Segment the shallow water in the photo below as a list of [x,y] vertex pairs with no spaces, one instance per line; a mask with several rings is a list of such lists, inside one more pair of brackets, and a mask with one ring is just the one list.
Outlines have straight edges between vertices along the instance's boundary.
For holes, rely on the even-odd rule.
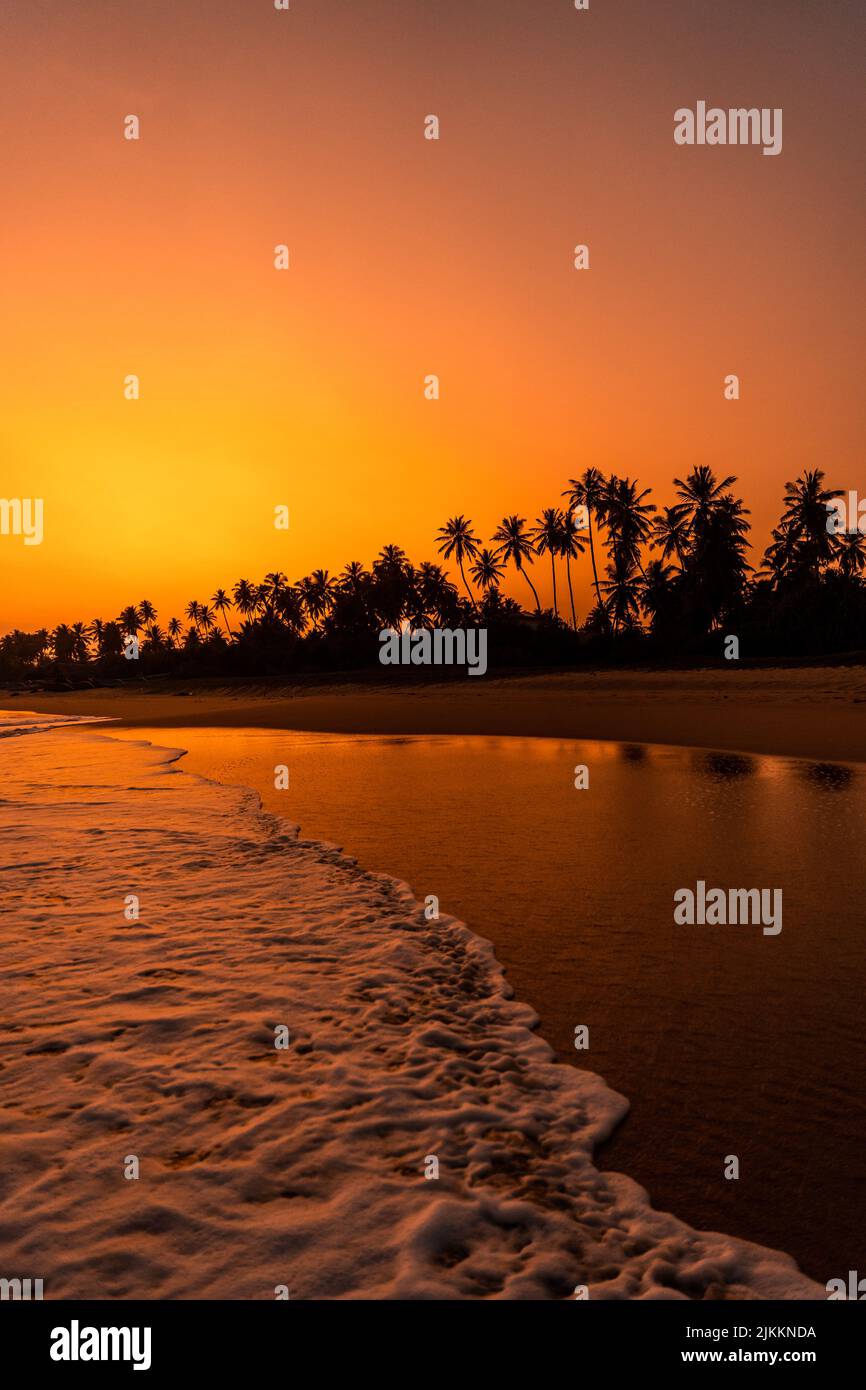
[[[337,842],[369,868],[396,875],[492,940],[517,995],[538,1010],[543,1034],[563,1060],[589,1067],[629,1098],[632,1112],[597,1158],[601,1166],[624,1171],[647,1187],[655,1203],[699,1228],[726,1231],[788,1251],[820,1282],[866,1265],[866,1240],[858,1217],[864,1206],[863,1128],[866,858],[860,849],[866,804],[866,776],[856,767],[668,748],[551,740],[323,735],[251,729],[162,729],[133,735],[186,747],[188,769],[259,789],[267,808],[300,823],[302,834]],[[760,926],[676,926],[672,893],[700,879],[709,886],[783,888],[783,929],[778,936],[763,935]],[[589,790],[575,790],[572,770],[579,763],[589,767]],[[290,789],[274,790],[274,766],[289,766]],[[589,1027],[589,1051],[574,1051],[574,1028]],[[739,1157],[739,1180],[723,1177],[727,1155]]]
[[677,1218],[653,1211],[630,1178],[597,1171],[591,1154],[628,1108],[593,1072],[557,1064],[527,1005],[511,999],[490,946],[452,916],[430,921],[404,887],[313,841],[299,841],[283,819],[263,813],[254,792],[189,775],[175,751],[86,729],[22,730],[2,742],[0,923],[0,1265],[5,1277],[42,1279],[46,1298],[255,1298],[288,1289],[292,1298],[568,1298],[584,1288],[592,1299],[822,1298],[824,1290],[799,1274],[789,1256],[721,1235],[699,1235]]

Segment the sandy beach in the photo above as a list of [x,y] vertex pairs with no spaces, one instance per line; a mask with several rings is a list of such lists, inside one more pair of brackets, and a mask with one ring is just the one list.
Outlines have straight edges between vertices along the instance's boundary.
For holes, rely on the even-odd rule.
[[251,795],[178,770],[175,753],[85,729],[33,731],[7,724],[3,832],[14,853],[3,887],[17,905],[17,928],[0,942],[6,1033],[0,1208],[7,1268],[39,1271],[49,1298],[271,1298],[282,1287],[294,1298],[569,1298],[579,1289],[594,1299],[815,1299],[823,1294],[784,1254],[724,1235],[701,1233],[651,1206],[638,1183],[593,1167],[592,1150],[624,1114],[627,1103],[592,1072],[559,1066],[534,1028],[533,1010],[512,998],[488,943],[448,916],[431,922],[405,887],[313,842],[298,840]]
[[[284,1281],[298,1297],[565,1297],[585,1283],[594,1298],[821,1298],[822,1262],[801,1275],[785,1250],[784,1222],[756,1244],[747,1231],[708,1235],[699,1200],[682,1220],[677,1174],[645,1191],[628,1170],[643,1165],[639,1146],[617,1151],[617,1173],[593,1162],[593,1153],[651,1088],[626,1087],[627,1100],[590,1068],[562,1066],[579,983],[590,959],[570,936],[535,943],[529,957],[562,953],[564,1017],[545,1027],[552,990],[528,962],[526,932],[496,940],[494,957],[473,913],[426,926],[397,858],[358,863],[315,841],[295,841],[266,790],[276,755],[241,742],[241,774],[221,764],[219,730],[503,736],[547,740],[605,740],[594,767],[639,743],[794,757],[825,764],[861,761],[866,751],[866,672],[861,664],[829,666],[587,672],[433,684],[259,684],[132,682],[121,688],[6,694],[6,709],[115,721],[107,739],[95,727],[10,739],[8,832],[17,837],[21,902],[31,865],[41,864],[38,893],[24,909],[26,935],[9,937],[6,966],[18,1009],[5,1144],[10,1165],[5,1200],[43,1213],[36,1228],[11,1227],[9,1248],[22,1268],[38,1261],[59,1297],[265,1297]],[[55,1221],[54,1151],[76,1154],[83,1175]],[[271,1032],[293,1018],[304,1069],[275,1066]],[[113,920],[132,887],[149,909],[141,931]],[[177,764],[156,745],[189,746],[172,728],[216,738]],[[131,1204],[122,1164],[140,1151],[147,1182]],[[422,1177],[427,1157],[448,1153],[449,1177],[441,1188]],[[557,863],[588,864],[589,829],[574,830],[575,857],[566,846]],[[599,900],[590,911],[614,946],[620,917]],[[661,975],[662,997],[697,998],[696,984]],[[327,1233],[348,1216],[357,1236],[349,1257]],[[700,957],[670,953],[651,935],[646,949],[689,970]],[[190,1254],[198,1246],[231,1254],[230,1273]],[[785,991],[767,1035],[787,1035]],[[599,832],[607,856],[622,829],[618,822]],[[690,1161],[687,1134],[673,1142],[674,1163]],[[82,857],[82,836],[99,836],[99,855]],[[348,933],[357,959],[335,970]],[[607,1004],[592,1024],[600,1038],[614,1013]],[[38,978],[42,983],[22,1013],[19,994]],[[53,768],[49,797],[40,784],[46,755]],[[326,818],[311,832],[325,840],[337,834]],[[515,1262],[511,1234],[519,1227],[525,1255]],[[45,1141],[32,1174],[31,1133]],[[613,803],[643,816],[638,795]],[[305,1122],[297,1142],[285,1138],[299,1114]],[[741,1225],[734,1212],[709,1230]],[[632,914],[653,923],[651,901]],[[349,1038],[343,1021],[364,1009]],[[529,1149],[511,1153],[518,1130]],[[502,977],[503,956],[518,1002]],[[727,1152],[724,1129],[712,1143]]]
[[122,687],[5,696],[3,702],[40,712],[113,718],[125,727],[252,727],[352,733],[401,734],[479,734],[628,741],[802,757],[825,761],[866,760],[866,668],[863,664],[750,666],[731,662],[721,667],[684,670],[621,669],[455,681],[365,684],[348,682],[285,685],[256,683],[132,681]]

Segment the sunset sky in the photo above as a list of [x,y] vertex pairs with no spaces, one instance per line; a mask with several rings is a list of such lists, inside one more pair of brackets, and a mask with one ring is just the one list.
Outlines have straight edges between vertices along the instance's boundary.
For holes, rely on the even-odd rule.
[[[565,0],[296,0],[284,13],[265,0],[5,0],[0,11],[0,253],[3,330],[0,345],[1,496],[44,498],[46,538],[40,547],[0,535],[0,631],[109,616],[146,596],[164,623],[190,600],[279,568],[291,577],[374,557],[385,542],[401,544],[415,561],[435,557],[434,533],[449,515],[464,512],[486,540],[506,511],[533,518],[587,465],[640,477],[659,505],[672,500],[671,478],[702,462],[737,475],[762,548],[788,478],[816,464],[840,487],[866,489],[863,461],[864,105],[862,0],[593,0],[587,13]],[[784,108],[784,150],[774,159],[753,147],[677,147],[673,111],[697,104]],[[580,617],[589,603],[587,560],[578,563]],[[742,400],[723,399],[726,374],[740,375]],[[573,269],[573,247],[589,244],[591,270]],[[289,505],[289,533],[273,529],[274,505]],[[123,139],[125,115],[141,117],[141,140]],[[441,376],[441,400],[424,400],[426,374]],[[290,246],[290,271],[273,269],[274,246]],[[141,400],[124,400],[124,377],[139,374]],[[440,141],[423,139],[425,115],[441,118]],[[526,601],[527,587],[511,577],[507,589]],[[537,563],[544,598],[550,569]]]

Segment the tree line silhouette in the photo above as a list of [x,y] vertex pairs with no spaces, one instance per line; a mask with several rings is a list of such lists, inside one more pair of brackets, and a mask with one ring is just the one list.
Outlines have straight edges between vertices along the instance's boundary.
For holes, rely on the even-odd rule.
[[[499,667],[720,654],[719,633],[736,633],[744,656],[825,654],[866,648],[866,537],[858,530],[835,534],[827,519],[840,490],[827,487],[822,470],[807,470],[785,487],[784,510],[757,571],[749,564],[749,512],[732,491],[736,477],[717,478],[708,466],[695,466],[685,479],[674,479],[676,501],[658,510],[636,481],[589,468],[563,490],[561,504],[544,508],[533,526],[516,514],[505,516],[486,546],[463,514],[449,519],[435,538],[441,559],[456,563],[459,586],[438,562],[412,564],[399,545],[385,545],[370,569],[354,560],[336,577],[321,568],[294,582],[276,570],[257,583],[240,578],[229,591],[219,587],[208,601],[189,600],[184,620],[172,616],[163,628],[149,600],[129,605],[114,619],[60,625],[30,633],[14,630],[0,639],[0,676],[8,682],[47,679],[66,684],[132,675],[283,675],[298,671],[356,669],[377,664],[377,634],[384,628],[486,626],[494,643],[490,654]],[[581,623],[577,618],[571,563],[587,551],[591,563],[593,604]],[[550,565],[553,605],[543,610],[531,572],[536,562]],[[528,608],[501,593],[509,569],[527,586]],[[131,637],[138,640],[136,668],[123,656]]]

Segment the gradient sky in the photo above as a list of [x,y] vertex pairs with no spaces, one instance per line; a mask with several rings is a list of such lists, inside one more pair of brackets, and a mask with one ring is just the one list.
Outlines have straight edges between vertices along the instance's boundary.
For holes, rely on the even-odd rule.
[[[762,548],[787,480],[807,466],[826,466],[835,485],[865,489],[863,439],[864,8],[860,0],[593,0],[587,13],[562,0],[295,0],[286,14],[266,0],[4,0],[0,16],[1,496],[45,498],[45,542],[37,547],[0,535],[0,630],[114,616],[122,605],[148,597],[164,622],[190,599],[279,568],[293,579],[400,543],[415,561],[435,557],[434,531],[452,513],[466,512],[486,540],[506,510],[534,518],[587,465],[640,477],[659,504],[672,500],[671,478],[699,462],[737,475]],[[774,159],[751,147],[683,148],[673,144],[673,112],[697,103],[784,108],[784,152]],[[591,270],[572,269],[572,247],[589,243]],[[723,378],[739,373],[743,399],[724,401]],[[141,116],[141,141],[121,138],[126,114]],[[577,562],[580,613],[586,612],[588,561]],[[273,246],[290,245],[291,270],[273,270]],[[440,374],[442,399],[423,399],[425,374]],[[141,376],[141,400],[123,400],[126,374]],[[441,118],[440,142],[422,139],[428,112]],[[290,506],[290,532],[273,529],[273,507]]]

